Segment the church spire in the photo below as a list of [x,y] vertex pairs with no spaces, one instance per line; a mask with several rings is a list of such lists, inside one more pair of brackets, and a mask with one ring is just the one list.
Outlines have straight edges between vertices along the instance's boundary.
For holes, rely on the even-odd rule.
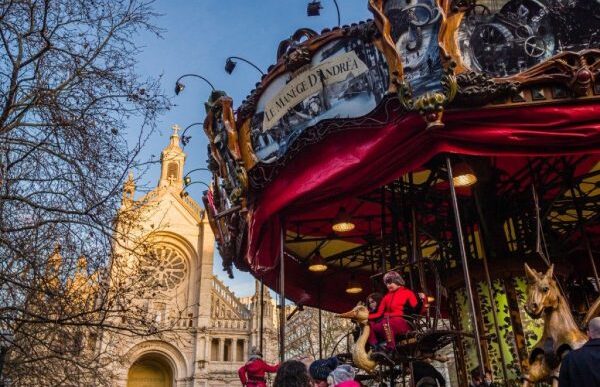
[[129,206],[133,202],[135,193],[136,186],[135,183],[133,174],[130,170],[127,180],[123,183],[122,202],[122,206],[125,207]]
[[177,124],[172,126],[173,131],[170,137],[170,141],[168,146],[164,148],[161,154],[161,177],[159,183],[159,187],[171,187],[179,190],[183,188],[183,169],[186,156],[179,144],[180,138],[178,133],[180,128]]

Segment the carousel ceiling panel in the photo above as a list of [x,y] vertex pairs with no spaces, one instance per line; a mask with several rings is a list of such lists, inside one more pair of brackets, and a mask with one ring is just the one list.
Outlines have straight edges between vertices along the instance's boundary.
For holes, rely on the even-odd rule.
[[342,240],[330,239],[332,240],[321,240],[313,241],[316,239],[321,239],[317,236],[304,235],[302,238],[308,240],[307,242],[297,241],[297,234],[288,231],[286,242],[286,249],[300,259],[307,259],[318,250],[323,257],[326,258],[342,251],[350,250],[360,246],[360,244]]

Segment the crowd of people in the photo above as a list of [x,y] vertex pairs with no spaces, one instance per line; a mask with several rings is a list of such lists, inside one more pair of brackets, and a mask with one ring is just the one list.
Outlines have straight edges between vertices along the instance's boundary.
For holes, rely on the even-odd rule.
[[[295,360],[289,360],[277,365],[269,365],[258,357],[259,351],[253,350],[255,354],[251,360],[238,371],[243,386],[252,387],[267,387],[265,373],[276,373],[272,387],[359,387],[363,385],[355,379],[357,370],[351,365],[342,363],[335,357],[316,360],[308,367],[302,362]],[[426,362],[417,361],[412,364],[417,387],[445,387],[445,381],[442,375],[432,366]]]
[[262,354],[254,347],[250,359],[245,365],[240,368],[238,372],[242,385],[248,387],[267,387],[265,375],[268,373],[276,373],[272,387],[361,387],[360,383],[354,380],[357,371],[351,366],[347,364],[340,364],[339,360],[335,357],[327,359],[316,360],[307,368],[305,364],[296,360],[289,360],[277,365],[270,365],[262,360]]

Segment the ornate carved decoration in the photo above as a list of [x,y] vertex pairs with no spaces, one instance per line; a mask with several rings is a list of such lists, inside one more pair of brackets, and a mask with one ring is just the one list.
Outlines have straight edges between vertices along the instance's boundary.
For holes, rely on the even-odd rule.
[[280,42],[277,52],[277,61],[281,60],[286,54],[297,49],[300,43],[302,38],[309,40],[317,36],[318,36],[317,32],[311,29],[307,28],[301,28],[296,31],[291,37]]
[[[206,104],[207,116],[204,123],[204,129],[209,140],[210,155],[215,162],[209,162],[209,167],[212,167],[213,174],[224,180],[223,184],[228,196],[232,203],[238,204],[245,200],[248,184],[247,174],[242,159],[242,153],[239,146],[238,134],[232,108],[233,100],[222,92],[216,91],[211,94],[210,100]],[[219,168],[214,168],[215,164]]]
[[537,65],[526,71],[505,79],[528,85],[551,82],[561,84],[568,88],[575,96],[584,96],[593,92],[592,87],[593,83],[597,80],[597,76],[600,71],[600,49],[591,49],[578,52],[564,52],[544,62]]
[[493,78],[482,73],[468,72],[457,75],[457,82],[459,87],[454,106],[480,106],[488,104],[492,107],[547,103],[558,101],[563,101],[570,98],[585,99],[595,99],[600,98],[600,89],[598,79],[600,71],[600,49],[590,49],[578,53],[570,52],[565,52],[558,55],[545,62],[541,63],[522,73],[506,78]]
[[385,0],[369,0],[369,9],[373,12],[376,26],[380,32],[380,37],[374,41],[377,47],[384,55],[388,63],[389,69],[390,81],[388,87],[388,92],[393,93],[397,91],[404,78],[404,73],[402,63],[391,35],[391,31],[390,22],[383,12],[383,8]]
[[449,2],[450,8],[453,12],[464,12],[468,11],[473,8],[476,4],[476,0],[453,0]]
[[411,86],[407,81],[401,83],[398,93],[400,101],[405,109],[419,112],[427,124],[426,129],[440,128],[444,126],[442,120],[444,107],[453,100],[457,92],[457,83],[454,75],[452,65],[444,73],[441,80],[442,92],[435,91],[426,93],[413,100]]
[[293,72],[310,63],[311,61],[311,54],[309,50],[305,47],[299,47],[294,50],[287,53],[282,56],[287,71]]
[[378,38],[380,34],[375,23],[371,20],[366,22],[362,21],[357,24],[355,23],[351,24],[347,31],[347,36],[350,37],[358,38],[366,42],[372,41]]
[[251,140],[251,128],[250,126],[251,120],[247,119],[242,122],[238,129],[239,135],[239,145],[243,163],[246,170],[251,170],[258,161],[258,160],[254,152]]
[[[451,102],[456,94],[457,88],[456,81],[453,75],[455,64],[450,58],[444,46],[439,44],[440,56],[444,69],[441,81],[442,91],[427,92],[414,98],[412,88],[409,82],[404,79],[404,71],[401,58],[391,33],[391,26],[387,17],[384,13],[384,7],[387,0],[369,0],[369,7],[375,16],[375,22],[381,34],[381,38],[377,41],[378,47],[384,54],[388,62],[390,74],[390,82],[389,91],[394,91],[394,87],[398,93],[399,99],[403,106],[408,110],[418,111],[426,121],[428,129],[443,126],[442,119],[444,106]],[[442,5],[436,2],[440,15],[440,31],[444,31],[444,27],[447,23],[446,13]],[[421,27],[416,27],[418,32]]]
[[483,73],[467,72],[456,76],[458,91],[453,105],[476,106],[481,106],[504,97],[511,95],[517,92],[520,86],[519,82],[513,81],[497,81]]

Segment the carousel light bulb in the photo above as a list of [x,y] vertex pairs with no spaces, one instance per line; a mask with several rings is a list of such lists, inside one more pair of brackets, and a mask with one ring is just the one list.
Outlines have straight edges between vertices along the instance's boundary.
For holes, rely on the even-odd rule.
[[470,166],[466,162],[462,162],[457,164],[453,171],[453,182],[456,187],[465,187],[473,185],[477,182],[477,178],[474,172]]
[[363,290],[361,283],[351,278],[348,282],[345,291],[349,294],[357,294],[362,292]]
[[324,259],[321,255],[319,251],[316,251],[310,259],[308,269],[313,272],[323,272],[327,270],[327,268],[328,268]]
[[350,214],[348,214],[344,207],[341,207],[333,222],[332,229],[333,231],[341,233],[352,231],[355,227],[355,224],[351,220]]

